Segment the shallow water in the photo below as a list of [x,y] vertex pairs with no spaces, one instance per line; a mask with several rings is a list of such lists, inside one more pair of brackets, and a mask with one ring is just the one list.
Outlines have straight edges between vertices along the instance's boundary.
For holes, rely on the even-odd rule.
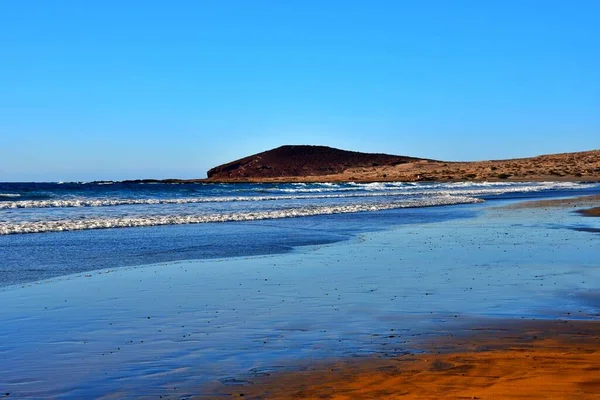
[[[287,253],[166,264],[89,272],[23,287],[11,286],[0,291],[0,389],[18,397],[131,397],[161,395],[176,397],[200,393],[203,384],[216,380],[235,385],[243,376],[331,357],[354,356],[380,352],[391,354],[411,350],[422,336],[449,330],[458,321],[480,317],[543,318],[598,318],[598,311],[590,300],[597,292],[600,279],[600,235],[572,228],[600,228],[600,219],[586,218],[565,209],[494,209],[483,203],[419,210],[433,215],[429,220],[422,215],[403,225],[373,223],[372,228],[339,242],[296,248]],[[373,213],[373,217],[396,222],[404,209]]]
[[265,220],[305,216],[334,214],[480,202],[485,198],[515,193],[533,193],[549,191],[591,189],[598,185],[560,182],[489,183],[485,182],[449,183],[389,183],[240,184],[189,184],[185,185],[117,183],[111,184],[83,183],[58,184],[54,183],[0,183],[0,235],[72,231],[115,228]]
[[0,286],[19,284],[97,269],[142,265],[173,261],[281,253],[289,251],[298,246],[324,244],[350,239],[358,234],[394,226],[469,217],[463,211],[471,208],[441,206],[484,201],[490,203],[512,199],[599,193],[600,185],[564,182],[524,183],[392,183],[362,184],[236,184],[222,185],[192,184],[188,185],[116,183],[112,184],[0,183],[0,225]]

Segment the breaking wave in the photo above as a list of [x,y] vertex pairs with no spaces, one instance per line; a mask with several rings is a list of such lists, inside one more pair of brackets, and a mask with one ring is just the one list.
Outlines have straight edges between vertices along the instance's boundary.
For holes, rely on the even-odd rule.
[[[518,193],[535,192],[548,190],[581,188],[594,186],[568,182],[514,183],[490,183],[486,182],[476,183],[449,183],[422,185],[391,182],[393,183],[384,183],[352,184],[348,187],[343,184],[321,184],[316,188],[306,188],[306,184],[294,184],[295,188],[270,188],[265,190],[287,194],[260,196],[217,196],[173,198],[96,198],[57,199],[49,200],[24,200],[0,202],[0,209],[41,208],[98,207],[133,205],[186,204],[200,203],[251,202],[287,200],[296,200],[379,197],[394,197],[423,195],[440,196],[444,195],[469,196],[499,195],[507,193]],[[313,194],[315,192],[327,192]]]
[[435,196],[419,199],[408,199],[401,201],[382,203],[322,206],[314,206],[265,211],[195,215],[171,215],[159,216],[155,215],[147,216],[109,218],[91,218],[56,220],[19,223],[0,223],[0,235],[67,231],[131,227],[137,227],[167,225],[193,224],[217,222],[247,221],[338,214],[386,210],[405,208],[426,207],[475,203],[482,202],[482,200],[470,197],[444,195],[446,196]]
[[279,188],[281,187],[263,189],[267,192],[296,193],[304,193],[348,191],[375,191],[398,190],[410,190],[416,188],[426,189],[427,190],[443,188],[450,190],[464,188],[477,188],[481,189],[486,188],[490,189],[513,188],[519,188],[525,191],[559,189],[569,189],[580,188],[593,185],[589,185],[573,182],[463,182],[441,183],[394,182],[383,182],[361,183],[352,182],[348,183],[320,183],[300,186],[300,184],[294,184],[295,187]]

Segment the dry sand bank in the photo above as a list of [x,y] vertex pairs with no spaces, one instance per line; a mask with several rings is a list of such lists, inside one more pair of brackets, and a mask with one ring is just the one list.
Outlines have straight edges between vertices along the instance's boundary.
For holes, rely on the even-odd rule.
[[[526,201],[504,206],[501,208],[514,209],[539,208],[580,208],[600,205],[600,195],[592,195],[590,196],[584,196],[560,199]],[[595,207],[592,210],[599,208]]]
[[300,372],[282,373],[251,380],[252,384],[234,389],[223,387],[218,391],[226,396],[256,399],[315,399],[319,398],[334,399],[511,399],[600,399],[600,321],[531,321],[481,326],[472,330],[469,334],[431,343],[426,354],[400,356],[392,359],[366,359],[316,366]]

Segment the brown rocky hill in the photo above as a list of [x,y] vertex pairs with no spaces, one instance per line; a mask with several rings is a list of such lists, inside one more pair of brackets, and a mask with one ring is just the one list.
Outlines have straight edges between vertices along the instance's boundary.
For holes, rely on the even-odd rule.
[[600,150],[546,155],[528,158],[469,162],[447,162],[416,158],[383,154],[372,154],[347,151],[321,146],[283,146],[275,149],[240,159],[214,168],[208,171],[208,182],[332,182],[355,181],[365,182],[382,181],[552,181],[558,180],[581,181],[600,181]]
[[294,145],[287,145],[253,155],[213,168],[206,173],[210,180],[238,180],[266,178],[321,176],[342,173],[351,168],[369,168],[383,166],[393,166],[422,160],[418,158],[383,154],[372,154],[342,150],[324,146]]

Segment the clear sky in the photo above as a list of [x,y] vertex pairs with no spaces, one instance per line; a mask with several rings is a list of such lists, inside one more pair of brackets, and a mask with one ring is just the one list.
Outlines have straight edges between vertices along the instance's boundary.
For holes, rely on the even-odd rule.
[[98,0],[48,1],[15,0],[0,2],[0,181],[43,181],[181,177],[204,177],[206,170],[218,164],[284,144],[321,144],[352,150],[390,153],[450,160],[505,158],[600,148],[600,0],[517,0],[310,1],[223,0],[157,1]]

